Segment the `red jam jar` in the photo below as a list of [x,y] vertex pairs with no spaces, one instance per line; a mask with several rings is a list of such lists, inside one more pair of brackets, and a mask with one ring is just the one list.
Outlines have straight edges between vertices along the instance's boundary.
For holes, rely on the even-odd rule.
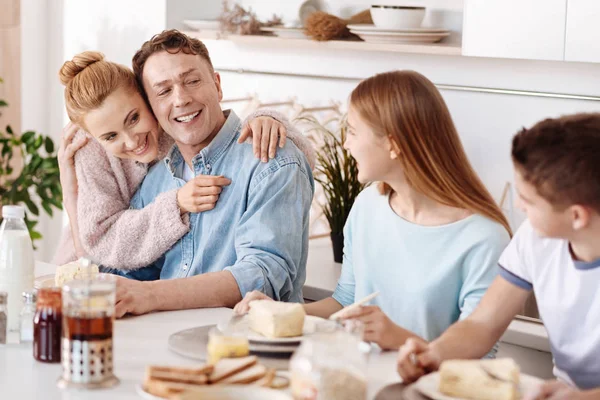
[[40,288],[37,296],[36,312],[34,318],[34,331],[33,350],[34,358],[38,361],[49,363],[57,363],[61,361],[62,314],[62,297],[61,288],[56,287]]

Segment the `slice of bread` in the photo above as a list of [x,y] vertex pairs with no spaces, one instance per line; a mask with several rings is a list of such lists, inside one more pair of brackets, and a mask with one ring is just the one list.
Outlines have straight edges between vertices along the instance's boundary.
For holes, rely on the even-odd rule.
[[169,382],[157,380],[149,380],[144,383],[143,387],[146,392],[158,397],[168,399],[177,394],[198,389],[199,385],[190,384],[175,382]]
[[208,383],[208,375],[213,371],[214,366],[210,365],[206,365],[198,368],[172,367],[168,366],[148,366],[146,370],[146,381],[151,380],[185,383],[196,384],[204,384]]
[[493,360],[454,360],[444,361],[440,367],[440,376],[439,391],[446,395],[465,399],[478,400],[518,400],[519,367],[511,358]]
[[227,358],[219,360],[214,366],[214,370],[209,374],[209,383],[215,383],[238,373],[256,364],[259,359],[255,356],[247,356],[249,357],[235,358]]
[[272,369],[268,369],[264,377],[254,382],[253,381],[253,385],[258,386],[270,388],[272,383],[274,380],[276,376],[276,370],[271,368]]
[[246,384],[254,382],[264,377],[267,373],[267,368],[260,364],[256,364],[239,372],[226,378],[219,381],[218,384]]

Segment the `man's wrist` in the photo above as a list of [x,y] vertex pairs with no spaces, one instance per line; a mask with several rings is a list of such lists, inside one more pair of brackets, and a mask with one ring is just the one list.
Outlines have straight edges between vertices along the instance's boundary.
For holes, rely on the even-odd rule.
[[160,284],[160,280],[156,280],[158,281],[154,281],[142,282],[147,285],[147,290],[149,291],[151,306],[151,311],[158,311],[162,310],[164,306],[163,302],[163,298],[160,294],[160,290],[159,286]]

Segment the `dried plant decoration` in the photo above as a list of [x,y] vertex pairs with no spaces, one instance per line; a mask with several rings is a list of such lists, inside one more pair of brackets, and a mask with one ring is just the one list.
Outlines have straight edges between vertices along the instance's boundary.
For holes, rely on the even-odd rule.
[[228,0],[223,0],[223,11],[219,19],[222,32],[225,32],[242,35],[258,35],[262,34],[261,27],[269,27],[278,25],[282,25],[282,19],[278,16],[274,14],[270,20],[264,23],[259,20],[251,8],[245,9],[237,3],[231,8]]
[[324,41],[338,39],[357,39],[357,36],[351,33],[346,26],[349,24],[361,24],[372,23],[370,10],[365,10],[345,20],[338,17],[322,11],[318,11],[310,14],[306,20],[305,27],[305,33],[310,37],[318,41]]

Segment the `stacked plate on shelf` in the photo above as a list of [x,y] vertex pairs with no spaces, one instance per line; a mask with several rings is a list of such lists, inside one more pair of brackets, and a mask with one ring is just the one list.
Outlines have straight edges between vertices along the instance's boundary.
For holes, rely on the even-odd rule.
[[352,24],[347,26],[351,33],[355,34],[366,42],[375,43],[404,44],[435,43],[450,35],[450,31],[445,29],[427,28],[412,28],[396,29],[380,28],[372,24]]
[[218,31],[220,28],[220,24],[219,20],[184,20],[183,23],[188,27],[193,30],[200,31]]

